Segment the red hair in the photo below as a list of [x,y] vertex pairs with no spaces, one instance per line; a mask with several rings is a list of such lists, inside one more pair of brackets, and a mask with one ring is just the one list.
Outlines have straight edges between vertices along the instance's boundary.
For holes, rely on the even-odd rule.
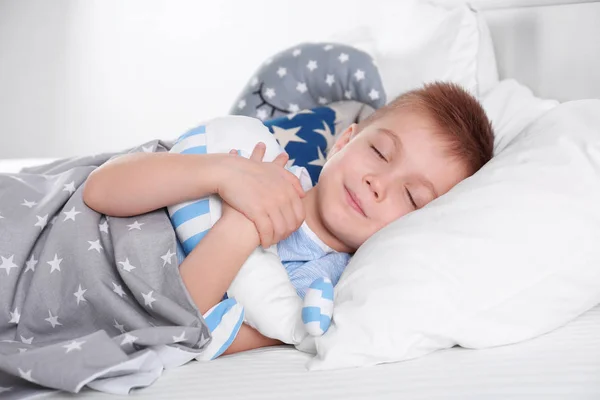
[[359,131],[371,122],[391,112],[396,112],[401,109],[408,109],[423,113],[428,116],[438,129],[437,130],[448,145],[448,154],[465,162],[470,174],[474,173],[492,158],[493,152],[494,135],[492,125],[480,103],[470,94],[460,86],[453,83],[435,82],[426,84],[421,88],[404,93],[387,105],[377,110],[367,118],[359,123],[358,129]]

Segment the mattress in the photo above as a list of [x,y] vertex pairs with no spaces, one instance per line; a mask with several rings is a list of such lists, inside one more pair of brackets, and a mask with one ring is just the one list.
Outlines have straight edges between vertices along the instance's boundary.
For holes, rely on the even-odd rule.
[[[283,346],[256,350],[224,357],[208,363],[195,362],[167,371],[151,387],[132,392],[133,396],[156,399],[283,399],[350,399],[354,398],[403,399],[521,399],[600,399],[600,305],[563,327],[535,339],[513,345],[481,350],[457,348],[437,352],[414,360],[371,367],[329,371],[308,372],[305,366],[310,356],[289,347]],[[24,160],[0,160],[0,172],[17,172],[21,167],[52,161],[48,159],[28,159]],[[86,389],[80,397],[86,399],[115,398],[112,396]],[[72,397],[62,393],[56,393],[44,398],[59,398]]]
[[[425,400],[446,399],[468,400],[507,399],[600,399],[600,307],[597,307],[567,325],[541,337],[518,344],[482,350],[472,350],[457,348],[437,352],[418,359],[373,367],[330,371],[308,372],[304,367],[310,356],[288,347],[277,347],[257,350],[224,357],[208,363],[193,362],[172,370],[167,370],[151,387],[131,393],[135,396],[154,399],[334,399],[421,399]],[[88,390],[82,397],[86,399],[114,398],[108,395]],[[59,398],[65,395],[54,395],[49,398]]]

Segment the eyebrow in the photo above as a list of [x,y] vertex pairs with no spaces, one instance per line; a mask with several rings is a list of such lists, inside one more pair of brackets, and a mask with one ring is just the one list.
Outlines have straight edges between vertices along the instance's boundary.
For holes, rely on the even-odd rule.
[[[393,141],[395,147],[398,151],[403,148],[401,139],[392,131],[388,129],[384,128],[378,128],[378,131],[383,133],[390,137]],[[439,197],[438,193],[433,185],[430,181],[423,177],[418,177],[419,182],[427,189],[433,194],[433,200]]]

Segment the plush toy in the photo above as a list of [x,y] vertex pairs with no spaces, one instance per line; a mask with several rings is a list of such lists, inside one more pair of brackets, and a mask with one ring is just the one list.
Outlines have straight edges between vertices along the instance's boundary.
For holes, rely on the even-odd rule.
[[[229,299],[214,307],[204,316],[213,336],[213,347],[221,343],[210,358],[218,356],[235,337],[243,319],[264,334],[290,344],[299,343],[307,334],[320,335],[326,331],[331,321],[333,305],[333,286],[330,280],[319,278],[308,289],[303,304],[278,257],[276,245],[267,249],[257,248],[243,266],[228,291]],[[265,161],[271,161],[283,151],[270,131],[257,119],[240,116],[225,116],[208,121],[182,135],[170,149],[171,153],[196,154],[227,153],[236,148],[241,156],[248,157],[257,143],[262,142],[266,144]],[[195,247],[221,216],[221,199],[216,194],[203,198],[167,207],[182,252],[187,256]],[[310,178],[305,169],[290,167],[291,172],[296,173],[305,191],[313,187]],[[235,307],[237,301],[242,307]]]
[[[305,167],[293,169],[306,190],[316,183],[327,153],[335,139],[336,123],[342,120],[347,124],[356,121],[365,108],[375,109],[385,104],[386,98],[378,71],[370,55],[349,46],[325,43],[309,43],[284,50],[265,62],[252,78],[233,105],[230,113],[254,118],[228,117],[214,119],[182,135],[170,152],[189,153],[225,153],[235,148],[243,156],[248,157],[257,142],[262,141],[268,146],[264,161],[272,160],[284,149],[290,156],[290,165]],[[243,266],[227,292],[229,299],[214,307],[205,315],[213,335],[213,342],[204,359],[212,359],[222,353],[232,341],[240,328],[242,320],[259,330],[263,334],[290,344],[299,344],[308,334],[315,336],[323,335],[330,326],[333,312],[333,284],[328,278],[318,278],[308,288],[303,302],[296,293],[276,253],[276,245],[268,249],[257,248]],[[219,196],[210,197],[174,206],[168,210],[185,254],[189,253],[220,217],[221,209]],[[337,110],[355,110],[357,115],[340,117]]]

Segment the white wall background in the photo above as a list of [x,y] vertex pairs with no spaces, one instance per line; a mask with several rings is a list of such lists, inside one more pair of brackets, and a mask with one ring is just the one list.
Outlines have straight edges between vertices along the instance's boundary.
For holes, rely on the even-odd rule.
[[[389,7],[385,4],[404,0],[117,0],[0,0],[0,158],[39,157],[63,157],[117,150],[156,138],[172,138],[204,119],[226,113],[237,95],[259,64],[274,53],[302,41],[320,41],[367,21],[375,25]],[[596,0],[470,0],[476,8],[483,9],[494,37],[501,78],[513,77],[528,85],[540,96],[563,100],[577,98],[600,97],[600,3]],[[446,4],[466,0],[431,0]],[[555,5],[582,2],[588,4]]]
[[[274,53],[300,42],[322,40],[337,30],[352,26],[360,16],[360,12],[347,13],[343,20],[336,18],[336,9],[357,10],[369,6],[366,0],[335,1],[309,0],[296,1],[254,0],[195,1],[191,0],[0,0],[0,158],[33,157],[62,157],[122,149],[148,139],[174,137],[203,119],[225,113],[259,64]],[[385,0],[379,0],[381,10],[385,10]]]

